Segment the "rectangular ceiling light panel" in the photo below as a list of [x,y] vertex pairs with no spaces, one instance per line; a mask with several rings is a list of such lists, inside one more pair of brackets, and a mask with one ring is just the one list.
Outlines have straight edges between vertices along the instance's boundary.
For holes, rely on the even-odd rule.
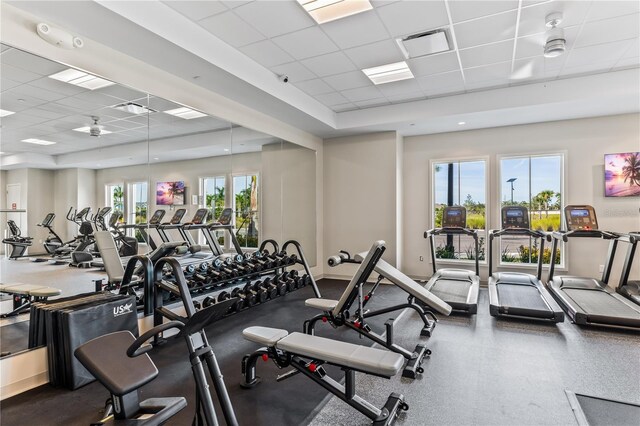
[[297,0],[302,6],[318,24],[321,24],[373,9],[369,0]]
[[376,85],[414,78],[414,76],[405,61],[389,64],[362,70],[367,77]]
[[40,145],[52,145],[57,143],[55,142],[34,138],[27,138],[29,139],[22,140],[22,142]]
[[149,113],[153,113],[157,112],[157,111],[148,107],[133,102],[129,102],[120,104],[110,107],[121,111],[138,115],[143,114]]
[[436,30],[412,35],[402,38],[396,39],[396,42],[407,59],[430,55],[451,50],[449,44],[447,34],[444,29]]
[[15,114],[15,112],[6,110],[0,109],[0,117],[3,117],[8,116],[14,114]]
[[173,115],[177,117],[189,120],[189,119],[193,119],[202,117],[206,117],[207,115],[198,111],[185,107],[184,107],[174,109],[165,111],[163,111],[167,114]]
[[71,68],[51,75],[50,74],[49,78],[71,84],[91,90],[95,90],[115,84],[115,83],[78,70],[72,69]]

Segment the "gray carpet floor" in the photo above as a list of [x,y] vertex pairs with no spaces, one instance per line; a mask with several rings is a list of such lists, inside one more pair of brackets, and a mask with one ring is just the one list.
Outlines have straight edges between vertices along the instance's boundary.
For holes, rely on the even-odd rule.
[[[470,317],[456,316],[441,318],[432,338],[419,338],[419,316],[408,312],[398,321],[395,332],[396,340],[407,347],[426,340],[433,354],[424,364],[425,372],[421,379],[413,380],[396,377],[390,380],[361,374],[357,375],[357,393],[378,407],[382,406],[391,392],[403,393],[411,408],[399,417],[398,425],[576,425],[576,420],[563,390],[569,389],[575,392],[632,402],[640,404],[640,335],[621,331],[581,328],[568,322],[555,325],[492,318],[488,311],[488,294],[484,288],[480,294],[478,314]],[[310,423],[312,426],[329,425],[359,425],[370,424],[365,417],[336,398],[331,398]]]

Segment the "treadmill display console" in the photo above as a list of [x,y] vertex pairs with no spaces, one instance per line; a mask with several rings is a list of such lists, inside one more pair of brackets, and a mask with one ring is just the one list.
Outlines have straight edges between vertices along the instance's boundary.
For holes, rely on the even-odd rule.
[[579,230],[598,230],[598,225],[595,211],[593,206],[583,205],[581,206],[569,206],[565,207],[565,218],[568,231]]
[[186,209],[183,208],[177,209],[169,223],[173,225],[180,224],[183,218],[186,213]]
[[218,219],[218,223],[222,225],[229,225],[231,222],[233,211],[231,208],[225,208],[221,213]]
[[516,206],[506,206],[502,208],[502,228],[505,229],[512,228],[529,229],[530,227],[528,211],[526,207]]
[[191,222],[192,224],[199,225],[203,223],[208,213],[208,209],[204,208],[200,209],[198,209],[194,215]]
[[448,206],[444,208],[442,223],[442,228],[466,228],[466,211],[465,207],[457,206]]
[[149,225],[156,225],[160,223],[165,214],[165,210],[156,210],[151,218],[149,222]]

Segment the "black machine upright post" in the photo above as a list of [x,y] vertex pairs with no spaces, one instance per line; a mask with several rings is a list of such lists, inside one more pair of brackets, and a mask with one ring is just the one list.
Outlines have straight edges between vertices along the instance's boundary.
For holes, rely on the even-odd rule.
[[[454,170],[453,163],[448,163],[447,190],[447,206],[454,206]],[[446,244],[447,250],[453,250],[453,235],[447,233],[447,242]]]

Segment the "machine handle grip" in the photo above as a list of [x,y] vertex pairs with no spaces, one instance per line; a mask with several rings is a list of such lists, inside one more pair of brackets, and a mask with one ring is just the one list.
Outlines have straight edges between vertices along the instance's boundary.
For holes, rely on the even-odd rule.
[[153,346],[149,344],[143,344],[148,340],[156,335],[172,328],[177,328],[181,330],[184,326],[183,322],[177,321],[169,321],[171,322],[164,323],[152,328],[143,334],[139,337],[131,344],[127,350],[127,355],[132,358],[143,354],[151,350]]
[[330,267],[334,267],[342,263],[342,260],[340,256],[334,255],[335,256],[330,256],[327,261],[327,262]]

